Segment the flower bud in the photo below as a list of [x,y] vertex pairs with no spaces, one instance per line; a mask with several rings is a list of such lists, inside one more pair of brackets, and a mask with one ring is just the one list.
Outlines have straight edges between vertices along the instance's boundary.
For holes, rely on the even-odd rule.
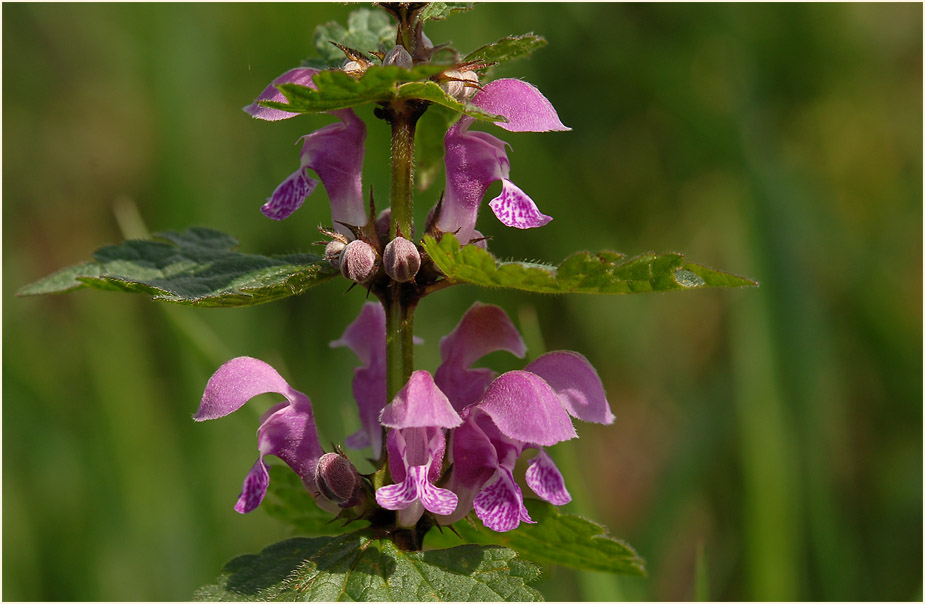
[[365,61],[361,61],[350,59],[345,62],[342,68],[343,71],[354,77],[360,77],[369,68],[369,63]]
[[383,254],[383,263],[386,274],[396,282],[408,282],[414,278],[421,266],[421,258],[416,246],[411,241],[399,236],[388,243]]
[[473,71],[462,72],[457,70],[452,70],[444,73],[445,77],[455,79],[448,79],[441,84],[442,88],[451,96],[462,102],[473,96],[477,90],[477,87],[466,83],[471,82],[477,85],[479,81],[477,74]]
[[342,254],[347,244],[345,242],[335,239],[328,243],[325,248],[325,258],[329,263],[336,268],[340,269],[340,262]]
[[323,455],[318,461],[316,469],[316,483],[323,496],[334,502],[342,508],[352,507],[359,502],[359,494],[361,487],[361,483],[359,475],[352,463],[345,457],[337,453],[331,452]]
[[412,57],[408,51],[403,46],[397,45],[386,54],[382,62],[383,66],[394,65],[404,69],[411,69],[413,65]]
[[355,240],[347,244],[341,255],[340,268],[343,275],[350,280],[363,284],[370,280],[375,274],[378,267],[378,254],[372,246],[362,240]]

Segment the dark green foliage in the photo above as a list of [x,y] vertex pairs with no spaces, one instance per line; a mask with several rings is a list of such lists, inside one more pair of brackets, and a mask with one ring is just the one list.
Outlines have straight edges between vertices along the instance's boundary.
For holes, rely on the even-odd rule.
[[251,306],[303,293],[337,274],[325,260],[313,254],[294,254],[279,256],[265,256],[231,251],[238,243],[233,237],[209,228],[193,227],[181,233],[171,231],[155,234],[156,240],[130,240],[119,246],[105,246],[94,253],[95,261],[66,268],[19,290],[18,295],[36,295],[68,292],[85,287],[150,295],[155,299],[192,306],[211,307]]
[[[526,558],[540,564],[555,564],[572,568],[641,576],[646,576],[645,563],[630,545],[609,535],[605,527],[576,515],[561,513],[557,507],[540,500],[528,499],[524,501],[535,524],[522,523],[517,529],[502,533],[490,530],[471,516],[453,525],[465,542],[502,545],[513,549]],[[449,545],[459,540],[448,531],[441,535],[431,535],[427,538],[442,545]]]
[[337,537],[295,538],[270,546],[257,555],[242,556],[229,562],[216,583],[200,588],[195,595],[195,600],[206,601],[536,601],[543,600],[538,592],[526,585],[539,577],[539,570],[532,564],[518,558],[513,550],[496,546],[463,545],[444,550],[425,552],[400,551],[390,540],[376,538],[372,531],[364,530]]

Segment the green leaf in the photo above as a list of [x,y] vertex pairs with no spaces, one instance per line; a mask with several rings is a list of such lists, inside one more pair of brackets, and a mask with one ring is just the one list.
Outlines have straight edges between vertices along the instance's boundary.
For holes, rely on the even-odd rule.
[[423,64],[409,70],[393,66],[370,66],[359,79],[339,70],[321,71],[312,78],[318,90],[296,84],[283,84],[278,86],[289,102],[261,101],[262,105],[287,111],[307,113],[325,112],[369,103],[387,101],[393,99],[419,99],[433,102],[480,119],[490,121],[508,121],[503,116],[495,115],[469,104],[464,104],[447,94],[437,83],[426,79],[445,70],[446,66]]
[[363,8],[349,13],[347,28],[334,21],[319,25],[315,29],[313,39],[315,45],[321,56],[321,60],[311,60],[311,66],[322,68],[340,67],[346,59],[344,53],[330,42],[336,42],[346,47],[366,53],[393,47],[396,36],[396,24],[392,22],[388,15],[382,11]]
[[364,530],[338,537],[302,538],[291,539],[266,548],[258,555],[245,555],[229,562],[215,583],[199,588],[193,598],[202,601],[499,601],[540,601],[542,595],[526,585],[539,577],[539,571],[534,565],[518,558],[513,550],[496,546],[463,545],[444,550],[413,552],[399,550],[391,541],[376,539],[372,531]]
[[445,92],[436,82],[430,81],[423,82],[413,82],[401,85],[398,89],[397,97],[408,99],[415,98],[430,101],[481,120],[496,122],[508,122],[506,118],[500,115],[492,114],[468,103],[462,103]]
[[424,236],[424,248],[439,268],[452,283],[468,283],[488,287],[501,287],[541,293],[625,294],[700,288],[705,287],[736,287],[757,285],[755,281],[685,262],[682,254],[672,253],[659,254],[649,253],[627,259],[623,254],[607,251],[597,253],[579,252],[565,259],[558,267],[526,262],[499,262],[489,252],[474,245],[460,246],[453,234],[444,234],[439,242],[431,236]]
[[284,84],[277,86],[287,98],[288,103],[264,101],[264,105],[293,112],[324,112],[379,101],[386,101],[398,95],[398,83],[426,79],[445,70],[446,66],[430,65],[420,65],[409,70],[394,66],[373,65],[359,79],[339,70],[321,71],[312,78],[318,90],[296,84]]
[[545,39],[532,33],[519,36],[509,36],[475,50],[464,58],[463,62],[477,61],[481,62],[500,63],[526,56],[547,44]]
[[[483,544],[494,544],[512,548],[525,558],[540,564],[556,564],[572,568],[641,576],[646,576],[645,563],[628,544],[609,535],[605,527],[579,516],[560,513],[557,507],[540,500],[526,499],[525,504],[535,524],[521,523],[517,529],[502,533],[487,529],[479,520],[471,521],[466,518],[453,526],[466,541]],[[441,539],[441,543],[451,542],[452,537]]]
[[430,2],[418,15],[418,22],[425,22],[429,20],[442,20],[455,13],[472,10],[474,4],[459,2]]
[[336,275],[336,271],[321,257],[310,254],[293,254],[278,256],[266,256],[233,252],[238,243],[233,237],[210,228],[192,227],[181,233],[171,231],[155,234],[156,240],[130,240],[119,246],[105,246],[94,253],[95,262],[86,263],[67,268],[21,289],[17,295],[36,295],[68,292],[85,287],[150,295],[155,299],[193,306],[216,307],[249,306],[300,294]]
[[321,509],[305,488],[300,479],[288,466],[270,465],[270,481],[266,496],[260,507],[268,514],[290,526],[296,532],[301,535],[320,535],[356,529],[358,525],[342,526],[342,522],[329,512]]

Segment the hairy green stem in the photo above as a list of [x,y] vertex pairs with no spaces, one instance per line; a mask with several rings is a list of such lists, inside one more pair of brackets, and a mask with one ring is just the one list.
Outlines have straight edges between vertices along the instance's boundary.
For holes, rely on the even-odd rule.
[[402,296],[403,287],[396,283],[388,293],[385,304],[386,316],[386,351],[387,373],[387,400],[391,401],[408,380],[413,370],[413,320],[414,306],[405,303]]
[[[415,103],[397,102],[387,108],[386,115],[391,127],[391,180],[390,203],[391,210],[390,237],[394,238],[398,233],[407,238],[412,239],[414,144],[415,124],[426,106]],[[387,400],[391,401],[408,380],[413,370],[413,315],[417,300],[411,285],[393,282],[381,297],[386,311]]]
[[391,214],[390,237],[394,238],[398,232],[408,239],[412,238],[413,204],[414,136],[416,123],[421,113],[411,105],[405,103],[393,108],[390,115],[391,135],[391,183],[390,200]]

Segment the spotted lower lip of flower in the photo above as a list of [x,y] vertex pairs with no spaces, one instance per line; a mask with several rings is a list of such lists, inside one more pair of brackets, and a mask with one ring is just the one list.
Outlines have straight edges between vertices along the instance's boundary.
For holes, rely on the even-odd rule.
[[501,532],[516,528],[521,521],[532,522],[523,503],[523,496],[512,475],[518,457],[528,447],[548,446],[577,436],[567,413],[562,407],[555,392],[540,376],[524,371],[512,371],[501,375],[491,383],[482,398],[463,413],[465,423],[452,433],[452,458],[453,470],[447,486],[459,496],[459,504],[453,514],[438,520],[443,524],[453,523],[473,508],[486,527]]
[[[463,245],[475,238],[475,226],[479,205],[490,184],[498,180],[502,181],[502,193],[489,204],[498,219],[507,226],[524,229],[543,226],[552,219],[540,212],[533,200],[510,180],[510,163],[507,156],[506,143],[487,133],[467,131],[475,118],[464,116],[446,133],[445,142],[446,192],[436,226],[443,232],[455,233]],[[537,132],[569,130],[559,119],[550,102],[532,85],[517,79],[500,79],[487,84],[472,100],[472,104],[494,114],[504,116],[508,121],[494,123],[504,129],[515,132]]]
[[531,522],[521,491],[512,474],[517,460],[526,449],[534,448],[539,451],[528,463],[525,479],[531,490],[541,498],[555,505],[563,505],[571,500],[560,471],[543,448],[577,436],[568,416],[604,424],[612,423],[614,419],[597,373],[582,355],[569,351],[556,351],[540,356],[522,371],[507,372],[492,382],[478,402],[466,408],[462,414],[465,424],[453,431],[451,439],[452,472],[446,486],[458,495],[459,503],[452,514],[439,518],[440,524],[451,524],[473,510],[488,528],[497,531],[511,530],[523,522]]
[[524,342],[506,313],[499,307],[476,302],[469,309],[451,333],[441,339],[440,346],[442,361],[434,376],[435,381],[459,413],[467,406],[478,401],[497,374],[493,370],[486,368],[471,369],[471,365],[484,356],[502,349],[522,358],[525,354],[526,348]]
[[227,362],[216,371],[207,384],[198,410],[193,419],[203,421],[223,417],[237,410],[253,397],[267,393],[282,394],[287,400],[270,408],[260,419],[258,431],[258,459],[245,478],[239,498],[234,508],[239,513],[248,513],[257,507],[264,498],[269,482],[269,469],[264,460],[265,455],[275,455],[281,459],[300,476],[304,486],[316,499],[320,506],[333,512],[338,508],[322,496],[316,483],[316,468],[323,451],[318,438],[310,399],[304,394],[295,390],[270,366],[264,362],[250,357],[238,357]]
[[402,526],[414,526],[425,510],[440,515],[452,514],[457,504],[457,495],[449,490],[434,485],[439,478],[446,444],[444,430],[455,428],[461,424],[462,420],[427,371],[419,370],[414,372],[390,404],[383,409],[380,420],[383,426],[391,428],[387,441],[390,473],[395,484],[380,487],[376,492],[376,501],[384,508],[398,511],[398,523]]
[[[301,138],[300,166],[277,187],[260,210],[273,220],[285,219],[298,209],[317,186],[317,180],[307,176],[306,170],[311,169],[318,175],[330,199],[332,220],[335,230],[351,238],[353,232],[345,225],[362,226],[368,221],[362,193],[362,169],[366,131],[365,123],[350,108],[330,112],[341,121],[327,126]],[[289,82],[316,89],[312,78],[319,71],[311,68],[297,68],[286,72],[274,80],[253,103],[243,109],[257,119],[273,121],[292,118],[299,114],[260,105],[261,101],[285,102],[285,97],[275,86]]]

